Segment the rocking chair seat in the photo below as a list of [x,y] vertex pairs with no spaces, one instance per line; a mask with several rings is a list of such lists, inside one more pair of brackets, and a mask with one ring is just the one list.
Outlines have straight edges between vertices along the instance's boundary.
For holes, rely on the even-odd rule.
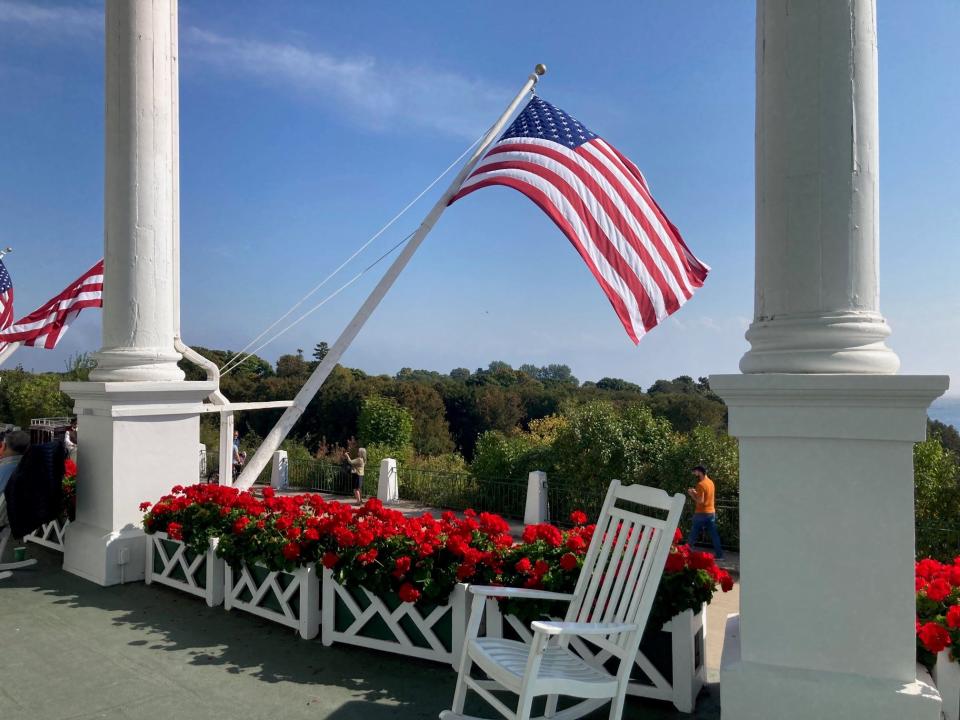
[[[583,698],[605,698],[616,692],[617,682],[615,677],[602,670],[587,664],[584,660],[565,647],[551,645],[546,648],[536,680],[535,695],[561,692]],[[492,679],[514,692],[519,691],[530,654],[530,646],[524,642],[490,637],[481,637],[470,640],[468,651],[471,659]]]

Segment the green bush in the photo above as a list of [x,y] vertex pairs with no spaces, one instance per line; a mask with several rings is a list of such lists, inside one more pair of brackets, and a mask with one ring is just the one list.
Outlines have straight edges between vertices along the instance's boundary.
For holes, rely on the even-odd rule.
[[412,443],[413,422],[409,412],[393,399],[375,395],[364,399],[358,422],[358,433],[360,444],[370,449],[372,445],[381,445],[397,448],[405,448]]

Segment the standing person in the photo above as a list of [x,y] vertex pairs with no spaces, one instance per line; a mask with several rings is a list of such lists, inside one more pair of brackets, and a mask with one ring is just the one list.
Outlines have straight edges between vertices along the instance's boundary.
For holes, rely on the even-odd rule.
[[709,530],[716,560],[722,559],[724,555],[717,526],[714,502],[715,492],[714,482],[708,477],[706,468],[702,465],[698,465],[691,469],[693,474],[697,481],[694,487],[688,488],[687,493],[695,502],[695,509],[691,531],[688,540],[688,545],[692,548],[701,535],[704,529]]
[[66,431],[63,440],[68,457],[75,462],[77,454],[77,422],[75,419]]
[[366,460],[367,454],[365,448],[360,447],[357,452],[357,458],[351,459],[348,450],[344,451],[345,457],[351,468],[354,495],[358,505],[362,503],[362,491]]
[[24,431],[13,431],[5,434],[0,441],[0,494],[1,496],[9,480],[20,461],[22,456],[30,446],[30,435]]

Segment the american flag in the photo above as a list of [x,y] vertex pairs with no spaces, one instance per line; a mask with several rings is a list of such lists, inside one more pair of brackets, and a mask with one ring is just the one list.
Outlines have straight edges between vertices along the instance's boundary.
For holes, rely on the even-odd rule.
[[36,346],[52,349],[56,346],[71,321],[84,307],[102,307],[103,271],[104,264],[102,259],[56,296],[29,315],[0,331],[0,341],[7,343],[19,342],[25,345]]
[[643,174],[629,159],[566,113],[535,95],[462,185],[450,204],[478,189],[493,185],[502,185],[519,190],[539,206],[564,232],[601,286],[634,344],[658,323],[681,307],[704,282],[710,268],[691,253],[678,231],[652,197]]

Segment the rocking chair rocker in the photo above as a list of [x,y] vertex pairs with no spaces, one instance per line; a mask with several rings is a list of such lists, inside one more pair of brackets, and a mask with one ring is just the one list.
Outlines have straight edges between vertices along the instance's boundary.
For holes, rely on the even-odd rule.
[[[555,720],[573,720],[611,702],[609,718],[616,720],[622,715],[629,678],[684,503],[684,497],[644,486],[624,486],[614,480],[608,492],[574,592],[567,594],[517,588],[470,586],[474,595],[452,708],[440,714],[441,720],[462,720],[467,689],[473,690],[508,720],[529,720],[534,697],[547,696],[544,718]],[[531,623],[532,643],[489,637],[478,637],[485,601],[495,597],[569,601],[565,622],[538,621]],[[579,656],[568,647],[574,637],[608,651],[618,664],[614,673]],[[667,511],[665,520],[624,507],[616,507],[618,503]],[[492,693],[505,691],[519,696],[515,711]],[[580,702],[557,712],[559,695],[578,698]],[[471,678],[471,668],[476,665],[488,679]]]

